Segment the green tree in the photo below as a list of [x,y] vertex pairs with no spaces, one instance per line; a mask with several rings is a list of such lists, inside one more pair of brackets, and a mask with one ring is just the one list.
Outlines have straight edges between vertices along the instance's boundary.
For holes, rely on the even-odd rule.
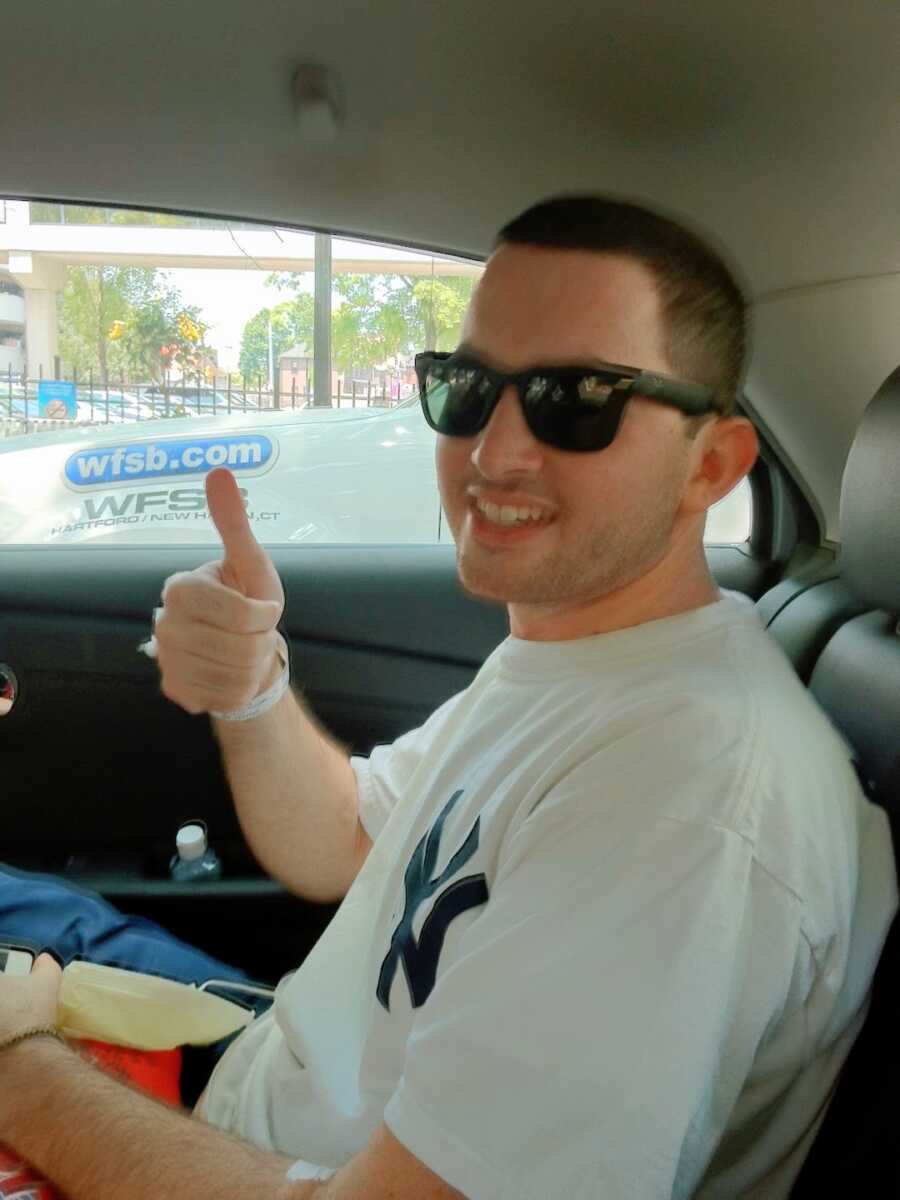
[[154,298],[150,303],[138,307],[132,311],[126,323],[121,342],[122,359],[128,364],[128,373],[139,379],[158,380],[164,371],[165,360],[162,348],[168,348],[174,340],[174,316],[166,311],[167,307],[159,298]]
[[[102,383],[108,379],[110,349],[108,333],[114,321],[125,319],[129,313],[129,282],[126,269],[102,267],[76,267],[68,269],[66,286],[61,295],[59,310],[59,342],[61,358],[80,376],[92,371],[97,372]],[[151,274],[148,269],[136,269]]]
[[454,350],[458,344],[463,318],[470,302],[476,279],[470,276],[449,276],[440,278],[417,279],[412,288],[417,310],[417,321],[422,323],[416,328],[416,333],[421,332],[421,340],[417,340],[413,349]]
[[335,367],[345,373],[372,368],[392,357],[406,352],[415,318],[415,305],[413,292],[402,277],[393,275],[346,275],[335,276],[333,286],[338,302],[332,311],[332,356]]
[[[333,279],[332,356],[334,367],[345,373],[379,366],[393,356],[409,357],[420,349],[452,349],[457,341],[463,316],[470,300],[475,281],[471,276],[420,277],[395,274],[339,274]],[[266,281],[283,290],[296,288],[301,277],[287,273],[275,273]]]
[[186,376],[201,369],[205,361],[205,334],[207,327],[201,319],[197,306],[185,306],[177,289],[166,287],[142,304],[134,306],[126,323],[122,341],[122,352],[128,373],[135,378],[158,380],[170,366],[178,365]]
[[265,308],[256,313],[246,324],[243,331],[239,363],[240,371],[246,381],[268,376],[269,334],[269,324],[271,320],[273,361],[275,372],[281,354],[298,342],[305,344],[312,354],[313,334],[313,297],[305,293],[300,294],[271,308]]
[[180,214],[154,212],[138,209],[124,209],[77,204],[71,205],[32,201],[30,207],[30,219],[36,223],[79,225],[120,225],[150,227],[226,229],[256,228],[259,226]]
[[[63,362],[82,378],[93,372],[101,386],[117,375],[158,380],[164,367],[162,347],[171,346],[177,361],[187,364],[197,359],[205,328],[195,307],[185,306],[178,290],[169,283],[161,272],[151,268],[69,267],[67,282],[60,299],[59,318],[59,345]],[[197,324],[200,334],[200,345],[186,338],[180,329],[178,318],[185,313]],[[112,338],[115,323],[121,323]]]

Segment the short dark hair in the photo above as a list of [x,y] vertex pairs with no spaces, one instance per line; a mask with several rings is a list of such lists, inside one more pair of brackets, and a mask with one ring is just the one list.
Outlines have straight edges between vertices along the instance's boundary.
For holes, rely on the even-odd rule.
[[560,195],[534,205],[503,227],[496,238],[495,248],[508,243],[618,254],[635,259],[649,269],[657,283],[667,335],[666,353],[674,369],[687,380],[713,387],[721,414],[732,414],[741,387],[747,349],[747,302],[732,269],[706,241],[677,221],[633,203],[599,194]]

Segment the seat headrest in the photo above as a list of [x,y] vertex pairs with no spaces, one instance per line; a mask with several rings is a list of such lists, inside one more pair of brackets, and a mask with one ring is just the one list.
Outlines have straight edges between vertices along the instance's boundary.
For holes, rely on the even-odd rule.
[[893,614],[900,613],[900,371],[899,367],[885,381],[867,407],[851,447],[843,475],[840,508],[841,547],[840,562],[842,576],[853,591],[873,607]]

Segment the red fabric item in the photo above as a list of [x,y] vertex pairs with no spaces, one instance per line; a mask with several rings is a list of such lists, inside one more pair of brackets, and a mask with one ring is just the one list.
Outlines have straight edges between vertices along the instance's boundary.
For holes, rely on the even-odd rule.
[[54,1189],[15,1154],[0,1146],[0,1196],[7,1200],[58,1200],[59,1194]]
[[182,1053],[180,1049],[168,1051],[142,1051],[117,1046],[102,1042],[84,1039],[71,1042],[75,1048],[107,1073],[130,1083],[152,1096],[177,1106],[181,1104],[180,1083]]
[[[182,1053],[180,1049],[156,1052],[135,1050],[90,1040],[73,1040],[71,1044],[86,1058],[107,1073],[130,1083],[147,1093],[176,1106],[180,1104],[180,1080]],[[61,1194],[57,1191],[14,1152],[0,1145],[0,1200],[62,1200]]]

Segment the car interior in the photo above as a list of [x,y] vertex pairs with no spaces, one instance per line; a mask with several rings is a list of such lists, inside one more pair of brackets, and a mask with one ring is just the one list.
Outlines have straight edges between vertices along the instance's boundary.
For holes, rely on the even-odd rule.
[[[684,218],[722,246],[741,272],[751,300],[752,354],[741,406],[760,434],[761,455],[750,477],[751,529],[747,541],[706,545],[718,586],[746,594],[812,694],[851,745],[864,787],[891,817],[895,851],[900,852],[900,145],[896,87],[900,7],[875,0],[842,6],[798,0],[778,6],[567,0],[551,7],[526,0],[439,5],[223,1],[178,7],[150,0],[114,10],[101,0],[47,1],[9,13],[1,85],[6,118],[0,130],[0,197],[114,206],[324,232],[483,260],[500,225],[540,197],[561,192],[606,191]],[[0,724],[5,799],[1,860],[21,868],[52,872],[100,892],[126,911],[143,914],[269,985],[302,962],[335,910],[291,897],[256,864],[240,832],[207,716],[191,717],[161,696],[155,664],[137,652],[167,576],[217,557],[213,539],[206,546],[0,545],[0,663],[15,700]],[[507,631],[505,609],[470,599],[457,586],[453,545],[372,543],[268,546],[287,592],[285,623],[297,685],[324,724],[356,754],[396,738],[466,685]],[[895,919],[876,977],[872,1006],[793,1195],[818,1196],[827,1185],[887,1196],[900,1180],[891,1067],[899,1067],[900,929]],[[168,871],[177,827],[193,817],[205,821],[224,870],[215,881],[179,882]],[[294,87],[298,66],[321,65],[330,81],[327,103],[309,108]]]

